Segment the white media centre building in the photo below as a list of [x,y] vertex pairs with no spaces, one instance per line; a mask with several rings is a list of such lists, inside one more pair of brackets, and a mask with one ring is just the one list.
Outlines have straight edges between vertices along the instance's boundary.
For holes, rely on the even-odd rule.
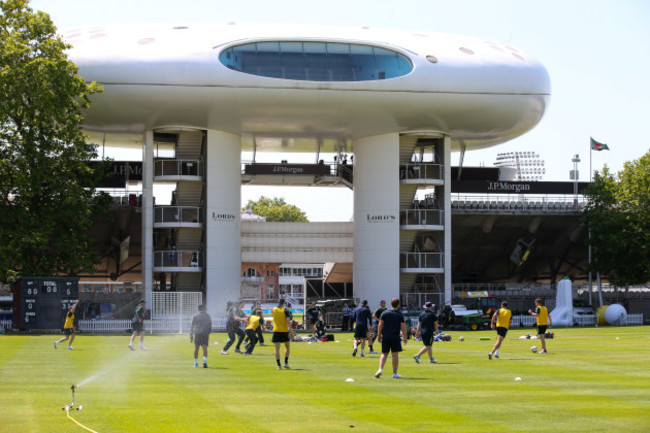
[[[84,126],[94,143],[143,150],[142,229],[142,282],[146,296],[150,296],[156,272],[172,272],[204,289],[210,314],[223,311],[226,301],[239,298],[241,281],[241,182],[273,183],[268,178],[281,176],[286,184],[344,184],[354,189],[353,258],[354,295],[373,304],[411,290],[417,278],[444,292],[446,303],[451,300],[451,152],[494,146],[526,133],[541,120],[550,98],[550,79],[544,66],[522,50],[508,44],[466,36],[378,29],[229,23],[179,26],[155,25],[96,27],[66,31],[62,36],[74,46],[69,53],[85,80],[101,82],[105,92],[95,95]],[[314,165],[242,163],[242,152],[314,152]],[[154,206],[153,188],[154,182],[175,182],[174,201],[168,206]],[[413,199],[421,188],[431,189],[426,209],[413,208]],[[156,228],[174,228],[172,241],[156,239]],[[318,160],[320,153],[340,154],[333,167]],[[193,216],[167,219],[165,213],[179,214],[179,209]],[[173,149],[172,158],[162,149]]]

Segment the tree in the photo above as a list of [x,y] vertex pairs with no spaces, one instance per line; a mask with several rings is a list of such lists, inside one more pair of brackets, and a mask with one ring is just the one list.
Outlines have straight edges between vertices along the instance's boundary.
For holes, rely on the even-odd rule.
[[283,198],[269,198],[262,195],[257,201],[249,200],[245,207],[241,210],[251,209],[254,214],[265,217],[267,222],[309,222],[304,212],[294,205],[287,204]]
[[584,220],[591,232],[590,243],[592,247],[592,269],[604,275],[608,275],[611,281],[620,286],[644,284],[650,281],[650,151],[638,160],[627,162],[622,171],[614,176],[605,165],[602,173],[596,173],[594,180],[585,193],[588,199]]
[[107,210],[111,199],[104,194],[97,194],[95,189],[104,175],[105,165],[91,166],[88,162],[97,156],[95,147],[86,143],[81,127],[92,94],[102,90],[96,83],[87,84],[77,73],[78,68],[68,60],[65,51],[70,47],[55,33],[56,29],[46,13],[32,11],[25,0],[2,0],[0,6],[0,281],[7,282],[15,275],[39,275],[70,274],[79,269],[92,270],[98,261],[87,232],[93,223],[93,217]]

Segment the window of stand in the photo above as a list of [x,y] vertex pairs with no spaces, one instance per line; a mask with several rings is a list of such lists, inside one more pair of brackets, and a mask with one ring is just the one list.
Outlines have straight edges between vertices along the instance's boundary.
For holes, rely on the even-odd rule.
[[369,45],[328,42],[279,41],[250,43],[231,47],[222,52],[219,57],[221,63],[230,69],[254,75],[275,78],[310,81],[369,81],[395,78],[409,74],[414,69],[411,61],[403,54],[383,48]]

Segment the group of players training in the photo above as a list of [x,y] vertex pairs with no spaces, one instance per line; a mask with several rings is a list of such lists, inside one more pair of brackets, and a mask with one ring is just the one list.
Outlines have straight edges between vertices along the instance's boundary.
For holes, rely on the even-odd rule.
[[[228,336],[228,341],[220,353],[228,356],[228,351],[237,339],[235,352],[250,356],[259,340],[260,345],[265,345],[262,331],[265,325],[263,312],[258,302],[251,310],[251,314],[246,316],[243,311],[243,301],[237,302],[228,302],[226,313],[227,317],[226,328]],[[285,347],[284,358],[284,368],[290,369],[289,361],[292,326],[292,314],[289,308],[285,307],[285,300],[280,300],[278,306],[272,309],[273,327],[272,341],[275,345],[275,357],[278,369],[283,369],[280,360],[280,347],[283,343]],[[194,366],[198,368],[198,359],[199,347],[203,352],[203,367],[207,369],[207,353],[209,338],[212,328],[212,322],[204,304],[198,306],[199,312],[192,319],[190,331],[190,340],[195,343],[194,358]],[[243,353],[240,346],[245,343],[245,350]],[[242,322],[245,327],[242,331]]]
[[[402,378],[398,373],[399,354],[402,350],[402,343],[407,344],[408,336],[404,317],[399,308],[400,303],[398,298],[392,298],[391,309],[386,309],[386,301],[380,301],[380,307],[372,314],[366,300],[362,302],[361,306],[351,311],[351,321],[354,325],[354,344],[352,356],[364,357],[365,344],[368,343],[371,355],[378,353],[372,348],[375,338],[382,345],[379,368],[375,374],[376,379],[381,377],[388,358],[388,353],[392,354],[393,379]],[[243,312],[243,301],[227,303],[227,321],[226,326],[229,339],[220,354],[228,356],[228,350],[237,341],[235,352],[245,355],[251,355],[257,343],[264,345],[263,329],[265,325],[263,313],[259,302],[255,304],[248,316]],[[284,300],[280,300],[278,305],[272,309],[273,332],[272,341],[275,346],[275,357],[278,370],[282,369],[280,354],[281,344],[285,345],[284,358],[284,368],[289,369],[290,342],[293,332],[292,327],[293,315]],[[414,357],[415,362],[419,364],[421,355],[427,353],[430,363],[437,363],[432,354],[432,344],[440,330],[433,303],[428,302],[423,305],[423,311],[419,316],[415,337],[422,340],[423,346]],[[195,343],[194,358],[194,367],[198,367],[198,356],[200,347],[203,353],[203,367],[207,368],[209,336],[212,330],[212,321],[203,303],[197,307],[199,312],[193,316],[190,331],[190,341]],[[508,308],[508,303],[503,301],[500,308],[494,312],[491,321],[491,328],[497,331],[497,340],[493,348],[487,355],[490,360],[494,357],[499,358],[499,350],[512,321],[512,312]],[[551,318],[546,307],[542,305],[542,299],[538,297],[535,301],[535,310],[527,311],[536,318],[541,348],[540,354],[547,354],[545,337],[547,328],[552,326]],[[136,309],[133,321],[133,331],[129,345],[129,350],[134,350],[133,341],[140,334],[140,349],[145,350],[143,345],[144,299],[142,299]],[[55,350],[61,342],[69,340],[68,350],[74,349],[71,345],[75,337],[74,326],[74,314],[79,300],[67,312],[64,327],[65,337],[54,342]],[[322,321],[320,308],[312,301],[311,307],[305,312],[309,319],[314,332],[318,323]],[[241,352],[241,346],[245,342],[245,351]]]

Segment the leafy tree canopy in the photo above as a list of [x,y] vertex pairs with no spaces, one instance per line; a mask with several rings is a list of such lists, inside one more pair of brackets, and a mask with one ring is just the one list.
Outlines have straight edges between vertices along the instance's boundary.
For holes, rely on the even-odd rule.
[[283,198],[269,198],[262,195],[257,201],[249,200],[245,207],[241,210],[251,209],[254,214],[265,217],[267,222],[309,222],[304,212],[294,205],[287,204]]
[[592,247],[592,269],[608,276],[616,284],[622,286],[647,283],[650,279],[650,151],[639,159],[625,164],[623,170],[616,175],[612,174],[606,165],[601,173],[596,173],[594,181],[585,192],[588,199],[584,220],[591,232],[590,243]]
[[27,0],[1,0],[0,8],[0,281],[6,282],[16,275],[49,275],[73,272],[80,269],[91,270],[98,261],[92,251],[87,231],[93,225],[93,217],[107,210],[110,197],[96,193],[94,186],[98,185],[104,174],[105,166],[91,167],[88,162],[97,156],[95,147],[86,143],[80,126],[84,119],[84,110],[89,107],[91,94],[102,91],[97,83],[88,84],[77,74],[78,68],[67,59],[66,50],[70,47],[56,33],[56,29],[47,14],[29,9]]

